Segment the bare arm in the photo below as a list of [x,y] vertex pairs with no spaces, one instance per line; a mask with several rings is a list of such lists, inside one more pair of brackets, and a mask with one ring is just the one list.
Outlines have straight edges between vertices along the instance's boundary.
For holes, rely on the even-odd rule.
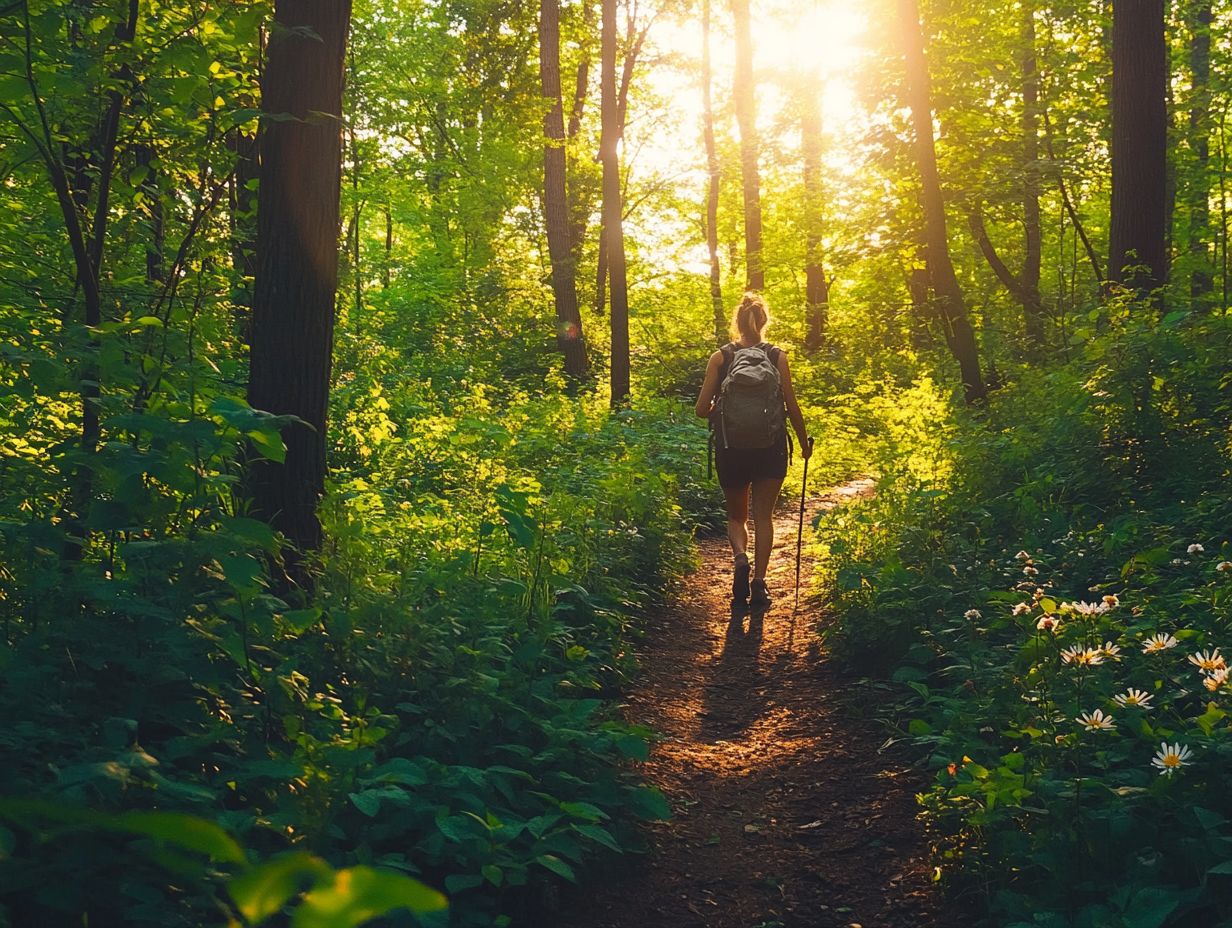
[[709,417],[712,411],[718,387],[719,372],[723,361],[723,355],[721,351],[715,351],[709,360],[704,380],[695,408],[696,415],[703,418]]
[[808,441],[807,429],[794,391],[786,352],[780,348],[778,360],[778,367],[780,374],[783,394],[786,410],[794,428],[802,455],[807,459],[811,452]]

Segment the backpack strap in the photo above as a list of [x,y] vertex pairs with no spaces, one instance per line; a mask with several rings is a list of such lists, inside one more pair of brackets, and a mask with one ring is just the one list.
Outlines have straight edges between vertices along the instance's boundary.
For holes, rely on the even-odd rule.
[[734,343],[729,342],[718,349],[724,357],[720,367],[719,374],[719,385],[721,385],[726,376],[735,357],[736,347]]

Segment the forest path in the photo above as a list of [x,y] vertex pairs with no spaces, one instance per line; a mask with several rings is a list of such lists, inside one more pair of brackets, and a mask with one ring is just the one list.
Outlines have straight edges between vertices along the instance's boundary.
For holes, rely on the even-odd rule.
[[[730,552],[725,537],[700,540],[702,563],[675,601],[651,617],[639,654],[641,672],[627,698],[626,718],[661,733],[641,771],[649,782],[664,790],[675,817],[650,829],[650,852],[582,890],[564,906],[558,928],[941,928],[948,925],[939,892],[930,883],[926,845],[915,817],[918,776],[877,751],[885,738],[866,714],[850,707],[870,699],[829,660],[814,631],[818,617],[813,602],[792,615],[797,511],[783,510],[776,519],[776,541],[767,579],[775,601],[763,618],[733,619],[730,608]],[[859,479],[808,502],[810,515],[872,492],[872,482]]]

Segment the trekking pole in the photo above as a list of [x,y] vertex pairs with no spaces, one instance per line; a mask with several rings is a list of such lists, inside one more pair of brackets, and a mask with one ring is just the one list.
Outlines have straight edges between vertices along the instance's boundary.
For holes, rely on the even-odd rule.
[[814,440],[811,435],[808,439],[808,454],[804,460],[804,469],[802,479],[796,559],[795,605],[792,613],[798,612],[800,583],[803,526],[805,507],[805,502],[807,487],[807,476],[809,459],[813,450]]

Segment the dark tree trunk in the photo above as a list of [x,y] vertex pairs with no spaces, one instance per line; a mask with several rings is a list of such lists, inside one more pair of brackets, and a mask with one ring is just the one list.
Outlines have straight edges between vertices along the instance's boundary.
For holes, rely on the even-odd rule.
[[916,155],[921,182],[921,200],[925,221],[925,235],[930,279],[947,344],[958,363],[967,403],[975,403],[984,400],[986,390],[980,369],[977,346],[961,289],[954,270],[949,251],[944,203],[937,165],[934,139],[930,84],[917,0],[899,0],[899,10],[904,39],[908,99],[914,128]]
[[741,161],[745,228],[745,258],[748,289],[761,291],[765,284],[759,166],[759,143],[756,124],[755,80],[753,71],[749,0],[732,0],[735,31],[735,62],[733,78],[733,95],[740,136]]
[[239,275],[241,283],[235,303],[236,325],[245,343],[251,340],[251,311],[253,282],[256,274],[256,222],[257,194],[251,184],[259,178],[258,137],[235,129],[228,135],[228,145],[236,157],[236,167],[231,181],[230,212],[232,266]]
[[[566,185],[568,200],[569,228],[569,244],[575,275],[580,259],[592,205],[588,186],[579,182],[576,166],[569,158],[567,148]],[[592,0],[583,0],[583,29],[585,37],[581,56],[577,66],[572,106],[566,131],[567,138],[571,140],[577,136],[581,128],[590,85],[591,56],[590,36],[592,32],[594,15]]]
[[140,185],[145,199],[145,204],[150,223],[149,240],[146,245],[146,280],[153,283],[163,282],[165,275],[164,263],[165,257],[165,221],[164,208],[160,185],[154,168],[154,151],[149,144],[141,144],[135,147],[134,156],[135,162],[145,173]]
[[1021,13],[1022,18],[1023,172],[1024,259],[1020,278],[1021,300],[1024,311],[1024,330],[1028,344],[1033,348],[1042,348],[1045,340],[1045,315],[1040,289],[1042,254],[1042,222],[1039,198],[1041,185],[1039,139],[1039,77],[1036,50],[1034,2],[1023,2]]
[[610,296],[611,357],[610,366],[611,388],[611,403],[613,407],[625,404],[629,396],[630,382],[627,275],[623,235],[623,209],[618,147],[620,135],[620,119],[616,80],[616,47],[617,43],[616,0],[601,0],[601,48],[602,70],[601,101],[602,221]]
[[290,114],[294,119],[270,118],[260,134],[262,178],[259,190],[256,275],[253,305],[249,401],[254,408],[303,420],[284,429],[285,462],[254,460],[248,478],[255,512],[279,530],[301,551],[320,547],[321,529],[316,510],[326,474],[326,417],[331,368],[337,282],[342,139],[341,125],[343,70],[351,0],[275,0],[275,17],[278,27],[270,37],[266,70],[262,82],[262,110],[269,115]]
[[1167,222],[1166,183],[1167,157],[1167,74],[1163,0],[1118,0],[1113,9],[1112,42],[1112,130],[1111,151],[1112,177],[1109,274],[1113,280],[1123,283],[1145,296],[1165,284],[1168,271],[1166,247]]
[[575,380],[583,379],[587,370],[587,357],[578,302],[573,249],[570,243],[569,212],[566,184],[566,136],[561,95],[560,62],[560,17],[559,0],[540,0],[540,71],[542,96],[547,99],[549,107],[544,117],[544,184],[543,203],[556,317],[557,344],[563,355],[566,374]]
[[728,340],[728,326],[722,294],[717,222],[721,179],[720,161],[717,152],[712,101],[712,73],[710,43],[711,11],[711,0],[703,0],[702,19],[703,40],[702,65],[703,129],[708,171],[705,228],[709,258],[709,284],[714,320],[714,329],[717,342],[721,345]]
[[1191,73],[1191,93],[1189,115],[1189,145],[1191,161],[1188,177],[1188,249],[1192,264],[1190,291],[1193,310],[1208,311],[1211,307],[1211,294],[1213,283],[1210,244],[1210,196],[1209,153],[1211,96],[1210,87],[1210,65],[1212,10],[1211,0],[1190,0],[1190,32],[1189,61]]
[[801,139],[803,162],[804,218],[806,245],[805,276],[806,280],[806,333],[804,345],[807,350],[814,351],[820,348],[824,342],[828,311],[829,289],[822,262],[822,119],[817,87],[807,80],[801,89]]

